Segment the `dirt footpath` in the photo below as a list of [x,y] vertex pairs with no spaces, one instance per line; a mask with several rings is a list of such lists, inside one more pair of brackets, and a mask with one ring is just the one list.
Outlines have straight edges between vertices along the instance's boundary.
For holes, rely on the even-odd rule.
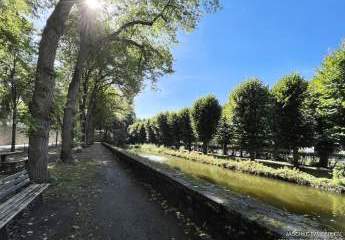
[[166,202],[150,185],[146,184],[136,177],[128,167],[114,158],[111,152],[98,143],[74,155],[78,162],[72,165],[66,165],[59,163],[53,163],[50,167],[52,178],[52,185],[43,195],[43,203],[37,203],[28,209],[9,226],[11,239],[25,239],[29,240],[50,239],[65,239],[138,240],[156,240],[174,239],[178,240],[189,239],[211,239],[181,213],[176,209],[169,207]]

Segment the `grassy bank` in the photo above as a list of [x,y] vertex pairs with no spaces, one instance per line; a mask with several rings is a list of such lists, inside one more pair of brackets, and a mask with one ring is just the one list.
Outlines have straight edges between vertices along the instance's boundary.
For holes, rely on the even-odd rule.
[[221,167],[227,169],[255,175],[277,179],[293,183],[309,186],[320,189],[340,193],[345,193],[345,179],[336,179],[318,178],[295,168],[293,169],[286,167],[276,169],[269,167],[257,162],[246,160],[222,159],[193,152],[178,151],[163,147],[159,147],[152,145],[145,144],[143,145],[132,146],[132,151],[135,148],[140,151],[159,154],[164,154],[181,158],[205,164],[208,164]]

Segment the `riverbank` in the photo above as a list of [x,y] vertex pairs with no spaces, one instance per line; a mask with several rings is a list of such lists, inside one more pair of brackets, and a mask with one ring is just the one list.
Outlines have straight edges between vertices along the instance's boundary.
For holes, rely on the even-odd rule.
[[345,179],[337,180],[316,177],[307,173],[303,172],[296,168],[292,169],[285,167],[276,169],[271,167],[266,166],[261,163],[245,160],[223,159],[192,152],[184,152],[163,147],[158,147],[154,145],[145,144],[143,145],[137,145],[130,148],[133,151],[138,150],[150,153],[164,154],[186,159],[197,162],[221,167],[227,169],[260,176],[276,179],[293,183],[308,186],[327,191],[343,194],[345,193]]

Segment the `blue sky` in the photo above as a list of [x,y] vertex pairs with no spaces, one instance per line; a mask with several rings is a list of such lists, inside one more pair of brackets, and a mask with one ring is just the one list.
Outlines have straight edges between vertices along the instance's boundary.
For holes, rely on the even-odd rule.
[[331,51],[338,47],[345,36],[345,13],[345,0],[223,0],[223,9],[212,15],[205,16],[195,31],[188,34],[180,34],[180,43],[173,51],[175,59],[174,74],[162,78],[157,85],[159,90],[152,90],[150,84],[135,98],[135,110],[138,118],[146,118],[152,116],[161,111],[174,110],[190,106],[198,97],[209,94],[214,94],[222,104],[226,102],[229,92],[244,79],[251,77],[258,77],[265,83],[271,86],[282,76],[291,72],[300,72],[307,80],[311,78],[324,57]]

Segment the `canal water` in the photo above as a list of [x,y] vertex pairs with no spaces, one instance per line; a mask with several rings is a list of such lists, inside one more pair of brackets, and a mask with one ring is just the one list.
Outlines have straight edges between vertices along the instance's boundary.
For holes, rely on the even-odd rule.
[[233,191],[249,196],[288,212],[303,215],[320,223],[331,231],[345,232],[345,196],[339,194],[317,190],[317,189],[267,178],[247,174],[229,170],[219,167],[195,162],[181,158],[169,156],[144,153],[136,150],[136,154],[161,164],[165,164],[170,166],[196,178],[202,179],[222,186]]

